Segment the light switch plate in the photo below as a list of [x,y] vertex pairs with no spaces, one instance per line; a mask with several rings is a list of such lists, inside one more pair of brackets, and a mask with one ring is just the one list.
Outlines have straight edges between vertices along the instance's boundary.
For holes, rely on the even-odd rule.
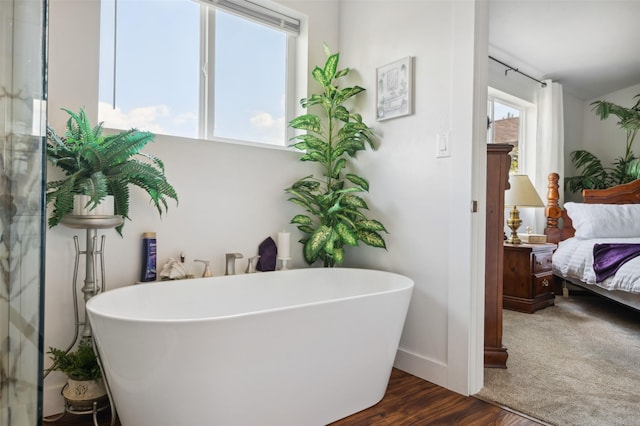
[[449,132],[441,133],[436,135],[436,157],[439,158],[450,157],[451,153],[450,152],[451,144]]

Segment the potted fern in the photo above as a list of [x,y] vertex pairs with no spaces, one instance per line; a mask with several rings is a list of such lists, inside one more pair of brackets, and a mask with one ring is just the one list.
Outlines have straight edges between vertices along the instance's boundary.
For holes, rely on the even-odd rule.
[[[160,215],[168,208],[167,199],[178,201],[177,193],[166,179],[163,162],[154,156],[141,152],[145,145],[154,139],[154,134],[133,129],[110,135],[103,135],[103,124],[91,125],[83,108],[78,114],[64,108],[70,116],[67,122],[65,136],[59,136],[49,125],[47,133],[47,157],[51,164],[62,169],[66,175],[63,179],[47,182],[46,204],[53,203],[53,209],[48,221],[49,228],[56,226],[66,214],[70,214],[73,210],[75,195],[86,195],[85,205],[89,210],[94,209],[108,196],[114,196],[114,214],[129,219],[129,185],[138,186],[147,192]],[[123,224],[116,228],[121,235]]]
[[349,68],[338,70],[339,54],[331,54],[325,43],[324,47],[327,58],[323,68],[315,67],[311,75],[322,88],[322,92],[301,100],[301,105],[314,111],[299,116],[290,121],[289,126],[304,133],[295,136],[293,147],[304,152],[300,160],[319,164],[322,177],[316,177],[312,174],[298,180],[285,191],[293,196],[288,200],[305,208],[306,214],[298,214],[290,220],[306,235],[299,241],[303,244],[303,255],[306,262],[310,265],[320,259],[327,268],[344,263],[344,246],[358,246],[360,242],[375,247],[387,249],[381,232],[387,232],[382,222],[367,218],[363,211],[369,208],[366,201],[358,194],[369,190],[369,184],[366,179],[348,171],[356,153],[367,148],[375,149],[372,140],[373,132],[363,121],[360,114],[352,113],[346,108],[345,102],[366,90],[358,86],[340,88],[337,81],[349,74]]
[[96,356],[93,349],[90,336],[81,339],[76,350],[72,352],[51,347],[48,353],[53,363],[51,367],[47,371],[61,371],[67,375],[67,384],[63,389],[62,394],[68,406],[81,410],[90,409],[94,402],[102,403],[106,401],[107,397],[107,392]]

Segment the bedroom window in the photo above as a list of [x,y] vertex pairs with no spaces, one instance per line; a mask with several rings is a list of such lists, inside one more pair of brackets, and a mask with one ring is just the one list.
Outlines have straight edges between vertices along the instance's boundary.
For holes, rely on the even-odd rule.
[[489,96],[488,107],[488,114],[490,122],[488,134],[488,143],[505,143],[512,144],[514,147],[510,154],[512,162],[511,161],[510,173],[517,173],[522,172],[523,168],[521,165],[521,155],[524,151],[524,133],[522,125],[525,112],[524,108],[494,96]]
[[288,138],[286,124],[295,103],[292,86],[295,45],[300,24],[299,20],[246,0],[102,0],[100,62],[99,119],[106,127],[124,129],[134,127],[156,133],[194,138],[241,141],[284,146]]

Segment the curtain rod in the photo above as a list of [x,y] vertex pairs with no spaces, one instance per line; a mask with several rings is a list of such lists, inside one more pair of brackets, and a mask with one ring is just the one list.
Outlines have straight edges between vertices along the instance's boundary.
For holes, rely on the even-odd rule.
[[531,76],[527,74],[522,72],[517,68],[515,68],[509,65],[504,62],[497,59],[489,55],[488,57],[492,60],[499,63],[507,68],[505,71],[505,77],[509,71],[514,71],[540,84],[543,88],[547,86],[547,83],[546,83]]

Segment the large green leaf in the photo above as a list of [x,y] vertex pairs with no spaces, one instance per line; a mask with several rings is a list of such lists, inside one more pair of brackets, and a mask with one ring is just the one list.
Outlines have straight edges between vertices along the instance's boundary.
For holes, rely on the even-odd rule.
[[325,157],[321,152],[317,151],[310,151],[300,157],[300,161],[306,161],[325,162],[326,158]]
[[330,255],[332,256],[335,247],[336,241],[339,237],[334,230],[330,228],[331,230],[329,236],[326,240],[326,241],[322,250],[325,254]]
[[342,248],[335,248],[333,251],[333,259],[336,265],[340,265],[343,264],[344,260],[344,249]]
[[292,218],[291,223],[294,224],[307,225],[312,223],[312,219],[308,216],[306,215],[298,214]]
[[324,70],[318,67],[315,67],[312,72],[312,76],[322,87],[326,87],[330,84],[330,80],[327,79],[325,75]]
[[332,207],[335,203],[336,195],[333,193],[325,193],[327,194],[322,194],[317,196],[315,199],[319,206],[321,206],[325,211]]
[[342,207],[341,206],[339,200],[338,200],[327,210],[327,214],[330,215],[334,214],[339,211],[340,211]]
[[640,159],[634,159],[628,163],[628,174],[634,178],[635,179],[640,179]]
[[305,151],[310,148],[309,147],[307,143],[308,142],[301,141],[303,142],[299,142],[292,144],[288,145],[301,151]]
[[325,81],[331,82],[333,80],[336,73],[339,60],[339,53],[335,53],[337,54],[330,55],[327,59],[325,63],[324,70],[324,75]]
[[289,126],[296,129],[312,131],[318,133],[321,131],[321,122],[320,118],[316,115],[312,114],[307,114],[296,117],[289,122]]
[[347,161],[345,158],[341,158],[335,163],[331,174],[332,178],[338,178],[341,170],[346,166]]
[[302,107],[306,109],[308,107],[322,103],[323,99],[322,95],[314,94],[310,96],[311,97],[301,99],[300,103]]
[[352,157],[358,152],[365,149],[365,144],[361,139],[352,137],[347,137],[349,138],[344,138],[340,140],[338,147],[342,149],[346,152]]
[[344,122],[348,122],[350,118],[350,115],[348,111],[344,106],[340,105],[334,110],[334,117]]
[[350,194],[351,195],[347,195],[343,198],[342,203],[346,206],[353,208],[361,208],[368,209],[368,206],[364,199],[358,196]]
[[362,219],[366,221],[366,217],[363,213],[356,209],[345,208],[340,212],[346,215],[352,220]]
[[362,220],[357,222],[357,227],[362,230],[375,231],[382,231],[387,232],[387,231],[382,223],[376,220]]
[[309,202],[301,198],[297,197],[292,197],[287,200],[295,204],[297,204],[301,206],[311,212],[314,212],[314,210]]
[[[336,215],[336,219],[337,219],[343,222],[352,229],[356,229],[357,228],[355,220],[348,216],[354,216],[349,214],[349,212],[346,213],[346,215],[344,211],[337,214]],[[362,220],[366,220],[364,217]]]
[[297,227],[299,228],[298,229],[303,232],[309,234],[314,234],[312,233],[316,230],[310,226],[305,225],[301,225]]
[[385,248],[386,250],[386,245],[384,239],[377,233],[373,231],[359,230],[357,233],[359,239],[369,246],[380,248]]
[[323,150],[327,148],[327,142],[312,134],[304,134],[302,135],[298,135],[294,138],[302,141],[301,143],[305,144],[305,148],[298,148],[296,143],[292,146],[302,150],[310,149]]
[[312,264],[317,258],[320,251],[324,246],[331,235],[332,229],[324,225],[322,225],[316,229],[304,246],[304,256],[305,260],[308,264]]
[[337,71],[334,78],[337,79],[346,76],[350,71],[350,69],[348,68],[347,68]]
[[354,174],[347,174],[346,173],[345,178],[354,184],[359,186],[361,188],[366,191],[369,191],[369,184],[367,180],[361,177]]
[[318,190],[320,183],[321,182],[309,180],[308,181],[309,177],[300,180],[294,183],[292,187],[295,190],[306,190],[308,194],[309,193]]
[[343,102],[360,93],[365,91],[365,89],[361,87],[357,86],[352,87],[346,88],[341,91],[340,97],[342,102]]
[[338,234],[341,238],[344,243],[351,246],[358,246],[358,237],[356,233],[349,225],[344,222],[340,222],[336,224],[335,229]]
[[596,156],[585,150],[579,150],[571,153],[570,158],[575,168],[580,171],[580,175],[565,178],[565,188],[571,192],[579,192],[585,189],[599,189],[606,188],[610,179],[608,171],[604,167],[601,162]]

